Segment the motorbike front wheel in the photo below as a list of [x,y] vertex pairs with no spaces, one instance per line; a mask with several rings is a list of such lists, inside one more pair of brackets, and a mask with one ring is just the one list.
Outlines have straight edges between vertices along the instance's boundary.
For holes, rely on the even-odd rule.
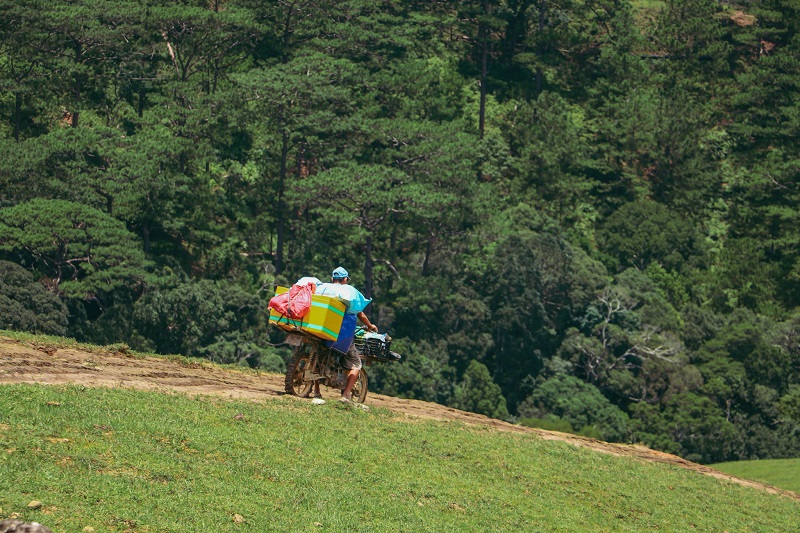
[[285,393],[305,398],[312,391],[313,381],[306,381],[304,375],[310,363],[310,354],[297,350],[287,366],[287,371],[285,377]]
[[352,401],[356,403],[364,403],[367,395],[368,381],[367,375],[364,369],[362,368],[352,390]]

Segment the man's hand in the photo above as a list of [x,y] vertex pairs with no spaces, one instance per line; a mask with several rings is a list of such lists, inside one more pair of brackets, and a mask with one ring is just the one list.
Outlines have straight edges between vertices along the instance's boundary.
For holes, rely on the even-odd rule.
[[365,313],[362,311],[357,314],[357,316],[361,323],[367,325],[366,327],[367,331],[378,332],[378,327],[370,322]]

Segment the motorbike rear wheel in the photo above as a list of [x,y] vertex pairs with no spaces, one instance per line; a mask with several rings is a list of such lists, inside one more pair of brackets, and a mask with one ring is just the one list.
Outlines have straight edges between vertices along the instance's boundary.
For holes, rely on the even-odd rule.
[[310,355],[300,350],[297,350],[288,364],[285,379],[285,393],[297,396],[304,398],[308,396],[312,389],[313,381],[306,381],[304,377],[305,372],[310,364]]

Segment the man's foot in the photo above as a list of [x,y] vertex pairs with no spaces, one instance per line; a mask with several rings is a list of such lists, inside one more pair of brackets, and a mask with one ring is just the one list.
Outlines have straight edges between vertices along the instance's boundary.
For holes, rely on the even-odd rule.
[[351,399],[344,396],[341,396],[339,399],[340,402],[345,404],[349,404],[353,403]]
[[317,405],[322,405],[326,403],[325,400],[324,400],[319,397],[316,397],[312,399],[312,404]]

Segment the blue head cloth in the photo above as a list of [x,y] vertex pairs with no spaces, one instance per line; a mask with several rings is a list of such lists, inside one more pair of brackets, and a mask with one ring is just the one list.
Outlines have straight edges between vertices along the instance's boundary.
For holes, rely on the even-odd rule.
[[344,279],[349,277],[347,270],[340,266],[335,269],[332,274],[332,278],[335,279]]

